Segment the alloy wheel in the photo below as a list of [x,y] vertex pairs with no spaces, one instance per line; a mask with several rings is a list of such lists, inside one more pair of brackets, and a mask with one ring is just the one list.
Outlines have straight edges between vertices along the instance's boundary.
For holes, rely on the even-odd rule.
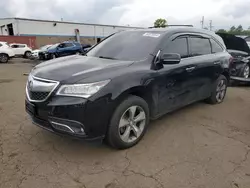
[[26,52],[26,56],[27,58],[31,57],[31,52]]
[[8,59],[7,55],[3,54],[1,55],[0,56],[0,62],[5,63],[9,60]]
[[243,74],[244,78],[248,78],[249,77],[250,69],[249,71],[249,66],[247,64],[244,69]]
[[224,79],[220,80],[217,86],[216,91],[216,98],[217,102],[220,102],[218,103],[222,102],[225,96],[227,87],[226,82],[226,80],[222,80]]
[[123,142],[124,141],[126,143],[130,143],[135,141],[140,137],[143,132],[145,128],[146,122],[146,114],[144,110],[139,106],[131,106],[125,111],[121,117],[119,124],[119,135]]

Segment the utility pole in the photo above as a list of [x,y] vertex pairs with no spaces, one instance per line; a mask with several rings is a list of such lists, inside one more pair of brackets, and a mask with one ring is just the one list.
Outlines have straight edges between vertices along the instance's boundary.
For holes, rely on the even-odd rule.
[[212,31],[213,25],[212,24],[212,20],[210,20],[209,25],[210,31]]
[[202,16],[202,19],[200,23],[201,23],[202,30],[204,27],[204,16]]

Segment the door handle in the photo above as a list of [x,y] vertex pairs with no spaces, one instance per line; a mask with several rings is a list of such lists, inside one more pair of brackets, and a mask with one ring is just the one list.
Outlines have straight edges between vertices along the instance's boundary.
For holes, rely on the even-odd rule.
[[185,69],[187,70],[185,71],[189,72],[193,71],[196,67],[190,67]]
[[216,61],[215,60],[214,65],[217,65],[221,63],[220,61]]

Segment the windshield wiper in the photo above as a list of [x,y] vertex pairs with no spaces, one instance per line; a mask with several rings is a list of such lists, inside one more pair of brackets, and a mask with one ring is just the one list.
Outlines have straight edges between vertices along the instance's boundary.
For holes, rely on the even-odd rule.
[[116,58],[110,57],[100,56],[97,58],[109,59],[114,60],[118,60]]

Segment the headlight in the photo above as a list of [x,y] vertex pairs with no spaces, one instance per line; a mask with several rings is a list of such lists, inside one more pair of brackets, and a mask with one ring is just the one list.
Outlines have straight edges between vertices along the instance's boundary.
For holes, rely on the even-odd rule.
[[60,87],[56,94],[56,95],[65,96],[74,96],[79,97],[88,98],[99,91],[102,88],[110,82],[110,80],[104,80],[106,81],[94,82],[96,83],[81,84],[63,85]]

